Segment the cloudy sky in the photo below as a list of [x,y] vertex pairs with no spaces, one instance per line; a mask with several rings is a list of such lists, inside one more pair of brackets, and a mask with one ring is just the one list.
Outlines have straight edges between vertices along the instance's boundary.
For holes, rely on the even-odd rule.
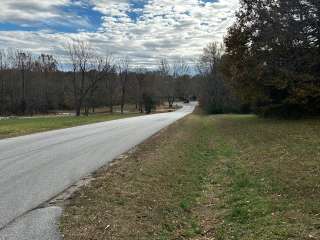
[[172,60],[182,57],[190,60],[195,58],[200,54],[203,47],[211,41],[222,41],[227,29],[234,20],[234,12],[238,7],[238,0],[1,0],[0,21],[0,48],[18,48],[27,50],[36,54],[41,53],[47,53],[62,57],[64,53],[65,42],[72,38],[86,40],[101,53],[111,53],[116,56],[127,56],[137,65],[147,64],[151,66],[158,63],[161,58],[166,57]]

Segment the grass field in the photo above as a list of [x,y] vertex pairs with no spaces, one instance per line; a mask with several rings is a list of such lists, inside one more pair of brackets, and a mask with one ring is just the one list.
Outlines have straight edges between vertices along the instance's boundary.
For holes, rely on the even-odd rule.
[[299,240],[306,239],[320,239],[320,120],[293,121],[273,120],[263,120],[251,115],[244,116],[240,115],[207,116],[199,114],[193,114],[170,127],[138,147],[128,158],[120,160],[106,170],[101,170],[96,173],[96,179],[88,186],[84,187],[74,195],[65,211],[61,221],[61,229],[66,240],[81,239],[156,239],[160,240],[171,239],[226,239],[264,240],[289,239]]
[[77,117],[73,116],[67,117],[49,117],[27,118],[16,118],[0,120],[0,139],[3,138],[11,137],[29,134],[39,132],[70,127],[100,122],[113,120],[135,116],[137,116],[140,114],[123,114],[125,115],[117,114],[98,114],[96,115],[85,116]]

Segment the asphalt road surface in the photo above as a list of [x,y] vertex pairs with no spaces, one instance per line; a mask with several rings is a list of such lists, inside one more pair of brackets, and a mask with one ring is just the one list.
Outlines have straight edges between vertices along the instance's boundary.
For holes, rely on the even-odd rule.
[[118,156],[124,153],[165,127],[191,113],[194,109],[195,103],[183,105],[183,108],[175,112],[150,115],[106,122],[47,132],[0,140],[0,240],[2,233],[6,232],[9,224],[22,218],[25,214],[58,194],[80,179],[108,163]]

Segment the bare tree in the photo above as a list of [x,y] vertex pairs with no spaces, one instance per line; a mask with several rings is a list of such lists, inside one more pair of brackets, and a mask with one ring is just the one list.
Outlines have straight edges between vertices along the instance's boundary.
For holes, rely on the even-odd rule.
[[240,109],[239,99],[233,94],[232,90],[220,72],[222,60],[222,54],[224,50],[223,45],[219,44],[215,42],[212,42],[205,47],[201,56],[197,67],[199,72],[199,76],[201,80],[200,89],[200,103],[204,109],[210,113],[226,113],[236,111]]
[[[170,66],[166,59],[161,60],[159,71],[149,71],[141,67],[131,72],[130,62],[127,57],[115,62],[110,55],[101,57],[84,41],[76,40],[70,42],[65,49],[70,60],[69,64],[60,64],[53,56],[45,54],[35,55],[20,50],[0,51],[0,114],[47,113],[52,110],[75,110],[76,115],[80,116],[82,109],[87,115],[92,109],[93,113],[96,107],[104,106],[108,103],[112,113],[114,104],[118,101],[121,105],[121,112],[124,113],[125,103],[136,103],[138,111],[143,112],[148,103],[149,111],[153,105],[161,103],[162,98],[168,101],[171,108],[177,94],[177,88],[184,87],[177,84],[177,79],[182,79],[186,66],[178,62]],[[62,66],[69,66],[72,71],[66,71],[58,68]]]
[[5,103],[5,81],[4,74],[6,67],[7,69],[6,55],[5,51],[1,50],[0,51],[0,115],[3,115],[4,111]]
[[[88,101],[87,101],[90,106],[91,107],[93,112],[95,112],[94,95],[95,93],[99,88],[100,87],[98,83],[103,80],[106,79],[106,81],[110,80],[110,77],[114,71],[115,67],[114,65],[112,56],[108,55],[105,58],[99,57],[96,58],[94,70],[92,70],[89,79],[91,87],[89,92]],[[86,114],[88,114],[89,108],[88,104],[86,107]],[[112,97],[113,96],[113,92],[111,92]]]
[[15,61],[17,68],[20,73],[21,81],[21,101],[20,110],[23,115],[25,114],[28,106],[27,105],[27,99],[26,101],[27,93],[27,87],[26,76],[27,72],[30,72],[32,67],[32,57],[30,53],[18,50],[16,53],[15,57]]
[[[90,62],[93,57],[92,49],[90,48],[89,44],[83,41],[78,40],[74,40],[74,41],[68,44],[67,48],[73,69],[73,90],[75,107],[76,115],[80,116],[83,103],[84,99],[86,95],[89,91],[90,87],[86,86],[85,83],[87,74],[90,69]],[[80,73],[80,79],[79,81],[78,73]]]
[[109,74],[107,74],[105,80],[106,78],[106,87],[108,94],[108,100],[110,111],[110,113],[113,113],[114,97],[117,85],[116,87],[116,83],[117,77],[116,66],[114,65],[113,64],[110,70]]
[[[105,59],[96,57],[93,50],[88,43],[80,40],[76,40],[68,44],[67,48],[71,62],[73,71],[73,75],[72,79],[73,85],[73,90],[76,115],[80,116],[82,108],[87,97],[90,92],[93,93],[96,89],[98,82],[102,80],[107,72],[111,71],[110,70],[109,58],[107,56]],[[93,73],[90,77],[89,72]]]
[[174,81],[175,80],[173,76],[171,74],[171,69],[170,65],[166,59],[164,58],[160,60],[160,66],[159,70],[161,79],[162,80],[165,94],[170,108],[172,107],[175,100]]
[[173,76],[175,84],[175,96],[177,96],[181,98],[186,99],[189,97],[188,94],[188,88],[189,84],[188,81],[190,80],[190,76],[189,75],[190,69],[189,64],[188,64],[181,58],[173,64]]
[[49,85],[52,75],[58,71],[58,63],[56,59],[51,55],[46,54],[42,54],[38,57],[38,61],[36,62],[37,68],[37,72],[40,74],[42,87],[42,95],[44,96],[45,104],[44,108],[47,112],[50,107],[51,103],[50,102],[50,87]]
[[124,111],[124,108],[126,95],[127,85],[128,84],[129,68],[130,62],[128,57],[125,58],[121,59],[120,59],[117,66],[118,70],[119,77],[121,90],[121,103],[120,101],[121,107],[121,112],[123,115]]
[[198,65],[198,70],[201,75],[212,74],[216,74],[218,70],[218,67],[217,67],[220,62],[224,48],[222,44],[219,45],[219,44],[215,42],[211,42],[213,43],[209,43],[203,50],[203,54],[200,57],[200,59]]
[[144,87],[144,83],[146,76],[147,70],[141,67],[135,70],[135,75],[137,83],[136,87],[137,93],[137,101],[138,109],[140,113],[143,113],[143,101]]
[[117,71],[117,67],[115,63],[114,59],[112,55],[107,55],[107,56],[105,59],[105,67],[103,77],[105,81],[105,87],[107,91],[108,100],[108,104],[110,109],[110,113],[113,113],[114,97],[116,90]]

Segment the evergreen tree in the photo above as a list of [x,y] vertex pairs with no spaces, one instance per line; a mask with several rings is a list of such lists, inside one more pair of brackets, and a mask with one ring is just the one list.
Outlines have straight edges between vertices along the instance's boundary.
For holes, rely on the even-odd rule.
[[288,117],[306,115],[315,115],[320,113],[319,47],[319,3],[315,1],[287,0],[260,0],[256,1],[242,0],[240,9],[237,13],[237,21],[230,29],[225,39],[226,51],[224,73],[242,99],[252,105],[259,114],[267,116],[271,115]]

